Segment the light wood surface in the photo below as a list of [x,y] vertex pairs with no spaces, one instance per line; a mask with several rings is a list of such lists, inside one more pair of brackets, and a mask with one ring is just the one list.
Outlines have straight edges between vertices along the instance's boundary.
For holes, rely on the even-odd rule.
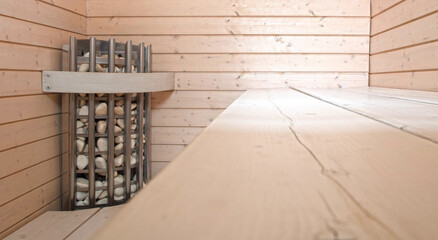
[[372,18],[371,23],[371,35],[373,36],[379,33],[392,28],[403,24],[438,10],[438,3],[433,0],[405,0],[400,3],[389,10],[379,15]]
[[160,173],[96,235],[95,239],[121,238],[134,239],[350,239],[438,239],[438,231],[435,224],[438,219],[436,196],[438,146],[434,143],[382,123],[289,89],[273,90],[249,90],[218,117],[206,130]]
[[438,71],[417,71],[413,72],[392,73],[374,74],[370,74],[370,86],[389,88],[409,89],[413,89],[425,91],[431,91],[438,92]]
[[[184,132],[195,130],[189,127],[203,127],[213,118],[204,114],[208,111],[227,108],[244,90],[256,88],[300,87],[319,88],[357,87],[368,86],[370,13],[370,0],[211,0],[196,1],[188,0],[88,0],[87,5],[87,27],[89,35],[102,39],[115,38],[119,41],[133,40],[135,43],[144,42],[152,45],[152,71],[175,72],[175,92],[153,93],[153,117],[153,125],[158,128],[154,138],[166,140],[152,146],[173,145],[184,146],[188,140]],[[152,165],[153,174],[157,174],[164,164]],[[162,127],[167,127],[175,133],[164,131]],[[152,162],[157,155],[153,154]],[[193,111],[193,115],[186,114]]]
[[367,72],[369,59],[368,54],[331,54],[327,55],[321,54],[280,54],[276,55],[256,54],[163,54],[155,54],[152,67],[155,71],[188,72],[206,72],[219,70],[226,72],[286,72],[290,71],[303,72]]
[[370,86],[408,89],[430,91],[438,91],[437,65],[438,59],[437,50],[438,30],[438,2],[426,0],[406,0],[402,1],[396,0],[387,1],[373,0],[371,4],[372,9],[379,8],[384,10],[373,16],[371,21],[370,58]]
[[376,87],[363,87],[361,88],[355,88],[345,89],[345,91],[350,92],[355,92],[363,94],[368,94],[387,97],[392,98],[400,99],[417,102],[432,104],[438,105],[438,93],[434,92],[422,91],[407,90],[397,89],[380,88]]
[[71,72],[57,71],[42,71],[42,85],[44,92],[61,93],[123,93],[146,92],[156,92],[173,90],[175,83],[174,73],[125,73],[123,74],[107,73]]
[[115,215],[123,206],[124,205],[119,205],[121,206],[106,207],[101,209],[81,226],[65,239],[68,240],[82,240],[91,239],[94,233],[98,231],[101,227],[105,225],[105,223]]
[[388,9],[389,8],[394,6],[399,3],[405,1],[403,0],[371,0],[371,15],[374,16]]
[[[182,35],[178,37],[172,36],[117,36],[117,40],[123,42],[131,40],[137,43],[142,42],[152,45],[153,53],[226,53],[327,53],[368,53],[369,49],[369,36],[271,36],[273,35],[263,36],[233,35],[206,35]],[[99,38],[105,39],[109,39],[111,36],[99,36]]]
[[369,16],[369,0],[309,0],[304,2],[299,0],[279,1],[249,0],[223,0],[219,1],[213,0],[194,1],[190,0],[151,0],[147,1],[137,0],[123,0],[111,1],[111,7],[104,7],[108,4],[108,0],[89,0],[87,3],[87,13],[88,17],[117,16],[292,16],[290,15],[302,16]]
[[61,96],[57,94],[42,95],[41,78],[41,70],[61,70],[61,45],[67,43],[70,36],[84,38],[86,34],[85,0],[72,1],[66,0],[28,0],[18,1],[6,0],[1,2],[0,13],[0,69],[0,107],[3,111],[0,122],[0,163],[1,201],[0,240],[48,210],[59,210],[61,206],[61,169],[62,154],[61,143],[61,134],[66,131],[61,127],[62,111]]
[[[359,91],[353,91],[341,89],[300,89],[300,90],[317,98],[349,110],[377,120],[408,132],[438,144],[438,92],[432,100],[427,102],[421,101],[415,101],[411,98],[407,97],[399,98],[404,95],[393,88],[391,91],[386,90],[386,94],[377,95]],[[390,93],[395,92],[394,95]]]
[[91,209],[76,211],[65,211],[47,212],[38,218],[31,222],[12,234],[5,238],[5,240],[20,239],[47,240],[52,240],[64,239],[69,236],[72,232],[78,228],[86,221],[99,211],[98,207],[93,209]]
[[225,34],[229,35],[242,34],[283,35],[299,34],[304,35],[356,35],[367,36],[370,22],[368,17],[354,17],[350,18],[338,17],[277,17],[273,18],[263,17],[252,18],[246,17],[124,17],[105,17],[101,18],[87,18],[87,32],[91,35],[127,35],[150,34],[162,34],[166,35],[181,34],[213,34],[211,35]]
[[214,72],[192,73],[175,73],[175,90],[245,90],[259,88],[271,88],[294,87],[319,88],[335,88],[342,87],[346,88],[353,87],[366,86],[368,81],[368,73],[364,73],[308,72],[296,73],[298,72],[246,72],[226,73]]

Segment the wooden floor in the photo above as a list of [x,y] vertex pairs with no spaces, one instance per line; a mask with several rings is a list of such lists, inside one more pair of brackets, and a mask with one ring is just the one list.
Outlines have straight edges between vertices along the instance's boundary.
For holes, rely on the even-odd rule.
[[277,89],[273,90],[250,90],[245,93],[226,110],[146,187],[99,232],[95,239],[331,239],[438,239],[438,137],[438,94],[371,89],[309,90]]
[[4,239],[7,240],[20,239],[43,240],[57,240],[61,239],[74,240],[84,240],[91,239],[92,235],[102,227],[122,206],[116,206],[114,207],[109,207],[100,209],[98,208],[67,212],[69,211],[50,211],[45,213],[41,216],[21,228]]

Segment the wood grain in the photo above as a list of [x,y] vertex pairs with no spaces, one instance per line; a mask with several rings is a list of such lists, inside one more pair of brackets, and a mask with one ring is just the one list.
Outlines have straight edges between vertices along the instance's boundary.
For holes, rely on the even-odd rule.
[[[8,42],[18,43],[39,46],[61,49],[63,44],[69,43],[69,37],[74,36],[78,38],[85,38],[85,35],[79,34],[74,33],[39,24],[4,16],[0,16],[0,27],[2,30],[0,33],[0,40]],[[78,1],[70,1],[73,2],[80,2]]]
[[61,94],[50,94],[48,95],[42,95],[24,96],[18,97],[0,98],[0,109],[9,113],[0,115],[0,124],[8,123],[18,121],[50,115],[58,114],[61,113]]
[[11,239],[23,238],[39,240],[47,240],[64,239],[81,225],[82,223],[86,221],[99,211],[98,207],[93,209],[90,209],[74,211],[53,211],[47,212],[40,217],[31,222],[12,234],[7,237],[6,240]]
[[370,56],[370,73],[389,72],[407,71],[420,70],[434,70],[438,68],[438,42],[435,42],[426,44],[390,52]]
[[[341,107],[377,120],[435,143],[438,143],[438,104],[426,104],[423,102],[410,101],[408,102],[404,99],[397,98],[401,93],[396,94],[396,97],[391,96],[390,91],[385,95],[378,96],[369,94],[366,92],[353,92],[346,89],[301,89],[302,91],[315,97],[334,104]],[[436,95],[433,102],[438,102],[438,95]],[[394,89],[392,92],[399,91]]]
[[0,85],[2,86],[0,89],[0,97],[4,97],[20,95],[25,95],[38,94],[42,93],[41,84],[41,73],[34,71],[0,71]]
[[375,74],[370,74],[370,86],[393,88],[408,89],[438,92],[438,71],[420,71],[416,72],[395,73]]
[[436,144],[357,114],[287,89],[277,90],[250,90],[224,112],[191,144],[161,172],[96,235],[95,239],[121,238],[140,239],[340,239],[433,239],[438,238],[435,220],[438,214],[435,200],[438,178],[436,174],[438,149]]
[[379,15],[372,18],[371,23],[371,35],[373,36],[379,33],[389,29],[403,24],[414,19],[418,18],[438,10],[438,4],[436,1],[424,0],[406,0],[396,6],[385,12]]
[[155,127],[178,126],[191,127],[189,126],[200,127],[205,127],[209,125],[219,114],[223,112],[223,109],[153,109],[151,115],[151,126]]
[[375,36],[371,40],[370,50],[372,54],[374,53],[386,51],[424,43],[432,41],[438,40],[438,13],[436,13],[431,15],[409,23]]
[[374,16],[401,2],[405,0],[371,0],[371,16]]
[[245,34],[282,35],[292,34],[315,35],[360,35],[367,36],[369,33],[369,18],[365,17],[361,18],[357,17],[352,18],[336,17],[278,17],[274,18],[262,17],[253,18],[243,17],[130,17],[126,18],[120,17],[113,17],[109,18],[87,18],[87,33],[90,35],[121,35],[160,34],[170,35],[179,34],[228,34],[226,35]]
[[0,8],[0,14],[11,17],[45,25],[51,26],[65,30],[81,34],[86,34],[87,29],[86,26],[87,22],[85,17],[65,10],[44,2],[32,0],[24,0],[20,1],[8,0],[2,0],[2,8]]
[[173,160],[178,154],[182,152],[185,147],[185,145],[152,145],[151,148],[152,160],[155,162],[168,162]]
[[191,73],[186,72],[184,73],[175,73],[176,80],[175,85],[175,90],[245,90],[259,88],[271,88],[294,87],[319,88],[335,88],[340,87],[344,88],[366,86],[368,85],[368,73],[333,73],[315,72],[307,73],[285,72],[237,72],[233,73],[227,72],[219,72]]
[[0,168],[0,179],[4,177],[40,163],[44,161],[58,156],[62,153],[61,148],[61,135],[58,135],[30,143],[25,145],[0,152],[0,161],[2,165],[2,168]]
[[68,10],[71,11],[75,12],[81,15],[86,16],[86,1],[84,0],[77,0],[73,1],[69,0],[41,0],[43,1]]
[[183,0],[150,0],[152,1],[130,0],[92,0],[87,2],[87,13],[88,17],[104,16],[205,16],[307,16],[369,16],[369,0],[309,0],[304,2],[297,0],[264,1],[262,0],[225,0],[220,1],[210,0],[199,1]]
[[184,144],[182,145],[188,144],[194,140],[202,131],[205,127],[151,127],[151,144]]
[[277,55],[255,54],[154,54],[154,58],[152,68],[156,71],[182,72],[193,71],[201,72],[216,71],[258,71],[262,72],[269,71],[278,71],[319,72],[323,71],[340,72],[344,71],[351,72],[367,72],[369,58],[368,54],[333,54],[329,55],[323,54],[283,54]]
[[152,94],[152,108],[189,108],[193,109],[200,108],[220,108],[222,109],[227,107],[243,93],[243,91],[199,91],[201,92],[193,91],[175,91],[171,92],[164,92],[156,93]]
[[[117,40],[123,42],[131,40],[137,43],[142,42],[152,45],[152,49],[153,53],[369,53],[369,36],[281,36],[271,35],[265,36],[229,35],[219,36],[213,35],[209,36],[201,35],[178,35],[176,36],[117,36]],[[112,36],[99,36],[99,38],[108,39]]]
[[61,52],[60,50],[38,47],[22,45],[0,42],[0,64],[3,69],[14,70],[60,70],[61,66]]
[[26,169],[15,174],[9,176],[0,180],[0,183],[2,187],[2,193],[0,197],[0,206],[30,191],[35,189],[52,180],[61,176],[61,157],[59,156],[46,161],[33,167]]
[[8,203],[0,207],[0,232],[4,231],[18,222],[42,208],[47,204],[59,198],[60,194],[61,178],[57,178],[33,190],[18,198],[14,201]]

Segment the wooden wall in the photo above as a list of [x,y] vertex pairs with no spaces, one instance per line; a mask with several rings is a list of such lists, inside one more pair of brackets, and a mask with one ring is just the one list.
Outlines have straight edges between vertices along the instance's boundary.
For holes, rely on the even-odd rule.
[[43,94],[41,88],[41,70],[60,70],[61,48],[63,44],[67,43],[70,35],[84,37],[86,33],[86,8],[85,0],[76,1],[64,0],[44,0],[40,1],[32,0],[2,0],[0,9],[0,159],[0,239],[27,223],[47,210],[59,210],[61,205],[61,178],[67,173],[61,170],[61,160],[63,153],[61,149],[61,136],[67,131],[61,127],[61,120],[66,115],[61,103],[61,94]]
[[411,89],[433,91],[438,91],[438,0],[372,0],[371,40],[370,47],[371,56],[370,59],[370,85],[372,86]]
[[289,86],[328,87],[341,87],[364,86],[368,85],[370,0],[205,0],[201,1],[185,0],[87,0],[87,26],[89,35],[105,39],[113,37],[120,41],[132,39],[136,42],[142,41],[152,44],[153,60],[152,71],[157,72],[176,71],[176,85],[177,91],[153,94],[152,129],[152,171],[154,175],[158,172],[189,143],[217,116],[245,90],[249,88],[269,88]]

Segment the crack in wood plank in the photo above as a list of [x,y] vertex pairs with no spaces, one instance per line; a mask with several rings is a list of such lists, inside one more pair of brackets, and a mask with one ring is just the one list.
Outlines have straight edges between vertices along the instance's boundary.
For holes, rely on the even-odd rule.
[[[383,222],[376,217],[361,204],[342,184],[330,174],[332,172],[327,170],[323,163],[318,159],[313,151],[305,144],[303,142],[297,133],[294,129],[294,123],[293,119],[283,112],[279,106],[275,104],[271,96],[272,95],[268,95],[268,99],[270,102],[285,119],[290,123],[289,128],[295,138],[302,147],[305,148],[319,166],[321,174],[326,177],[340,189],[356,206],[364,215],[388,232],[395,239],[399,238],[395,232],[391,229]],[[298,90],[291,88],[290,87],[291,91],[296,91],[303,94],[310,96]],[[335,239],[338,239],[335,234]]]

